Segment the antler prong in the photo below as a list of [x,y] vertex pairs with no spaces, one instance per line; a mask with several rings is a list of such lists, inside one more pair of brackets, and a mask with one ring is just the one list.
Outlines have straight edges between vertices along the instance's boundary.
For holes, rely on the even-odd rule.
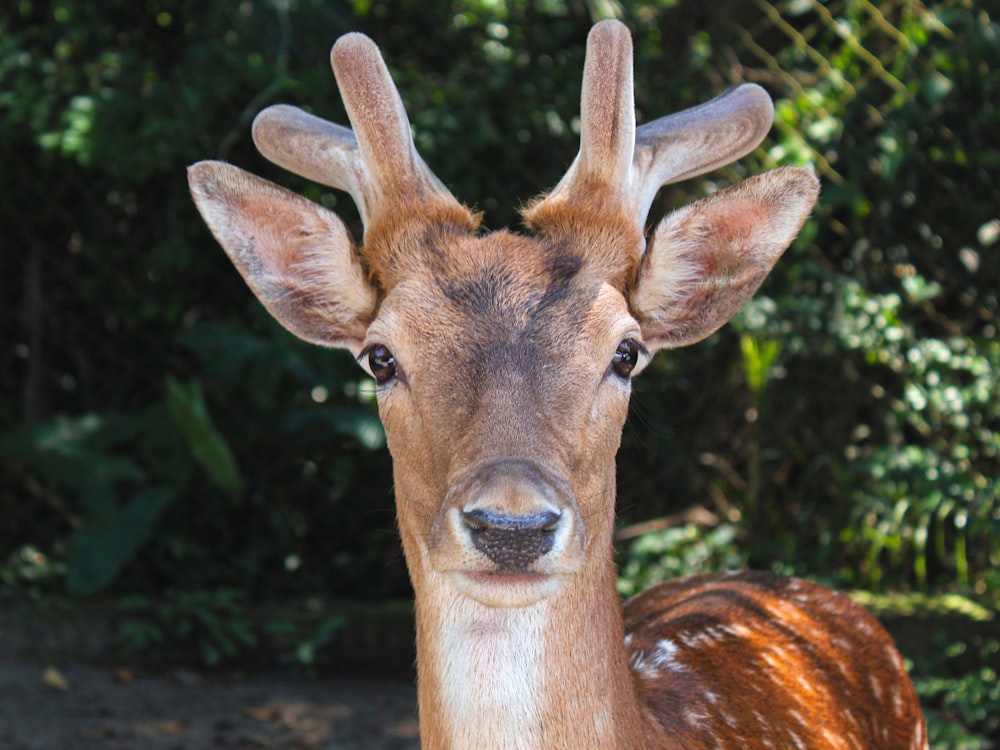
[[644,221],[657,191],[664,185],[694,177],[733,162],[755,149],[768,133],[773,123],[774,110],[770,97],[763,88],[754,84],[742,84],[701,105],[647,123],[637,128],[632,177],[634,188],[630,193],[632,212],[639,222]]
[[307,178],[349,192],[359,207],[366,228],[390,211],[396,216],[417,213],[416,206],[426,213],[436,207],[469,217],[468,225],[474,223],[470,215],[431,171],[417,153],[403,103],[380,52],[372,40],[358,32],[340,37],[331,52],[331,62],[353,130],[332,123],[287,105],[276,105],[263,110],[255,120],[253,131],[255,143],[262,154],[275,163]]
[[641,233],[655,194],[665,184],[690,178],[741,158],[759,144],[773,124],[773,107],[767,93],[757,85],[743,84],[704,104],[636,127],[632,75],[632,42],[627,28],[620,21],[608,20],[593,26],[588,39],[581,104],[581,151],[562,180],[542,202],[532,207],[526,216],[529,222],[565,202],[596,203],[617,202]]
[[254,142],[260,152],[271,161],[288,170],[312,180],[350,193],[361,211],[362,219],[366,220],[372,200],[356,138],[351,130],[308,113],[294,106],[280,104],[269,107],[259,113],[254,121],[252,131]]

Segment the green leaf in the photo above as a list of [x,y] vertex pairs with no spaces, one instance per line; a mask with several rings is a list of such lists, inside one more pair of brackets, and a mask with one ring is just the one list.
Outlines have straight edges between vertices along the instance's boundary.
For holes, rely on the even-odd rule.
[[753,393],[760,395],[766,387],[768,382],[771,368],[780,351],[780,346],[777,341],[769,340],[759,340],[749,335],[743,335],[740,339],[740,343],[743,360],[744,372],[747,384]]
[[146,475],[133,460],[107,453],[102,434],[115,426],[115,418],[108,415],[86,414],[78,417],[59,417],[49,422],[21,427],[0,438],[0,449],[6,457],[19,463],[54,487],[73,488],[84,486],[110,485],[126,481],[143,481]]
[[166,381],[168,406],[173,421],[185,438],[192,455],[200,466],[207,472],[215,485],[232,497],[239,497],[244,492],[244,480],[228,444],[222,434],[213,425],[208,413],[201,385],[195,380],[186,385],[169,376]]
[[114,508],[102,515],[91,519],[76,529],[70,540],[69,565],[67,584],[71,593],[82,596],[93,594],[109,585],[148,538],[155,522],[175,495],[166,487],[154,487],[137,492],[123,508]]

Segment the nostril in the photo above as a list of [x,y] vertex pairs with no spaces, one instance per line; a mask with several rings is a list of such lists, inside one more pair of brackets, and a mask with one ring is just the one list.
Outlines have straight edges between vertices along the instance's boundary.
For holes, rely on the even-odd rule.
[[500,514],[484,509],[463,510],[463,519],[466,525],[474,531],[478,531],[490,529],[514,531],[518,530],[531,531],[536,530],[549,531],[554,530],[561,517],[560,513],[553,511],[545,511],[529,516],[513,516]]
[[472,541],[477,550],[491,559],[501,572],[524,572],[529,565],[552,549],[556,531],[562,514],[552,511],[545,511],[529,516],[515,516],[500,514],[484,509],[474,509],[462,512],[463,522],[469,530]]

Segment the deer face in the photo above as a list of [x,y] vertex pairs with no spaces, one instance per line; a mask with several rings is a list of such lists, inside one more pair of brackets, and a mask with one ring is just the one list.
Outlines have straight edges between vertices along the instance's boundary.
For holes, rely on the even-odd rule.
[[449,237],[442,246],[426,238],[407,255],[425,260],[387,293],[366,335],[359,361],[376,378],[379,408],[392,454],[400,503],[399,522],[411,565],[425,566],[474,599],[495,606],[525,605],[556,591],[563,579],[579,570],[596,538],[606,554],[613,512],[613,463],[627,409],[631,375],[647,361],[639,324],[629,311],[624,292],[607,278],[607,263],[596,264],[563,243],[501,232],[483,237]]

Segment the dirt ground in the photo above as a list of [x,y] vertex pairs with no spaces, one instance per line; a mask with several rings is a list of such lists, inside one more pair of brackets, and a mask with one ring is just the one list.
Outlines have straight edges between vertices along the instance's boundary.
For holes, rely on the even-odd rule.
[[5,750],[212,750],[224,749],[353,750],[419,750],[414,685],[395,681],[363,681],[319,678],[312,680],[262,675],[210,677],[184,671],[167,674],[138,674],[126,669],[67,664],[54,667],[19,657],[0,660],[0,749]]
[[360,632],[345,642],[336,662],[341,668],[310,679],[285,672],[243,669],[216,672],[186,668],[142,667],[114,655],[111,624],[104,609],[26,605],[0,600],[0,750],[419,750],[413,671],[412,622],[404,618],[388,629],[355,617]]

